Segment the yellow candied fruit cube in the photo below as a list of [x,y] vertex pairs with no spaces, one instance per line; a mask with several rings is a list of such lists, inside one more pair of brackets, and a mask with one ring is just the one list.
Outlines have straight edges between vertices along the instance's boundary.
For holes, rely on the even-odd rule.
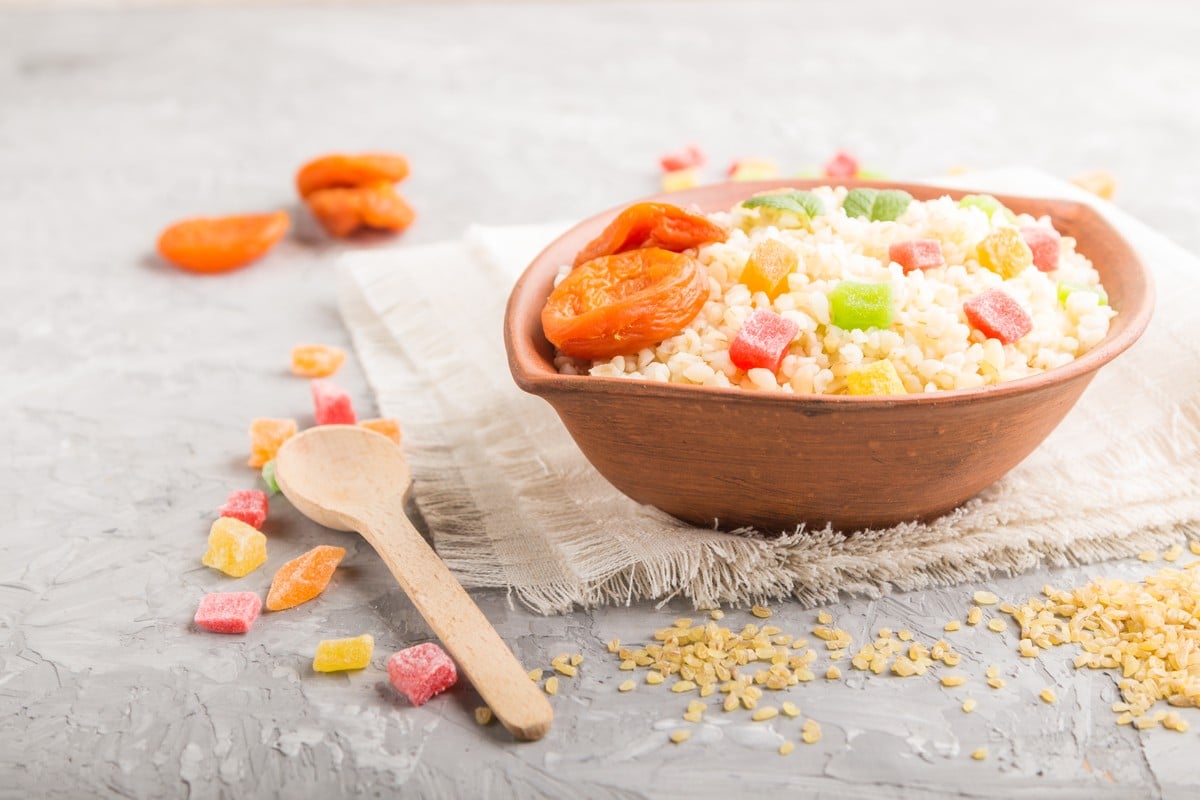
[[325,345],[317,344],[313,345],[296,345],[291,352],[291,372],[302,377],[317,378],[331,377],[341,367],[345,360],[347,354],[341,348]]
[[358,425],[366,429],[371,430],[382,435],[391,440],[396,444],[400,444],[402,440],[402,432],[398,421],[394,418],[375,418],[360,421]]
[[993,231],[981,241],[977,248],[976,255],[981,266],[1000,275],[1005,279],[1014,277],[1033,264],[1032,251],[1021,235],[1018,229],[1011,227],[1001,227]]
[[903,395],[907,392],[892,362],[887,359],[883,359],[849,372],[846,376],[847,390],[850,395],[867,396]]
[[374,640],[370,634],[364,634],[357,637],[324,641],[319,642],[313,662],[313,670],[319,672],[328,672],[363,669],[369,665],[373,650]]
[[207,550],[202,558],[202,563],[233,577],[244,577],[267,561],[266,536],[252,526],[232,517],[221,517],[211,524]]
[[251,422],[248,432],[251,446],[251,453],[247,463],[249,467],[259,468],[273,459],[283,443],[297,433],[298,427],[295,419],[257,418]]
[[788,288],[787,276],[798,268],[799,262],[797,253],[790,247],[775,239],[766,239],[757,245],[751,253],[739,280],[753,292],[763,292],[773,300]]
[[692,188],[699,184],[699,172],[694,166],[663,173],[661,180],[661,190],[665,193],[680,191]]
[[1116,190],[1116,180],[1110,171],[1100,169],[1087,171],[1075,175],[1070,180],[1073,184],[1106,200],[1112,200]]
[[737,162],[730,172],[729,176],[732,181],[745,181],[768,180],[778,177],[779,169],[777,163],[769,159],[761,158],[747,158]]

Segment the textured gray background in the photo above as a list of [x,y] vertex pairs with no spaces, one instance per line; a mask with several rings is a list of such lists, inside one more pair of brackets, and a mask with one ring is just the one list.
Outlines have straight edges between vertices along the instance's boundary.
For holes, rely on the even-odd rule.
[[[1196,797],[1197,714],[1187,735],[1114,727],[1110,675],[1072,673],[1066,651],[1019,664],[1011,637],[977,629],[955,636],[981,707],[969,717],[957,709],[964,690],[942,690],[933,681],[854,677],[800,687],[794,699],[825,727],[825,739],[781,759],[777,743],[798,736],[798,720],[754,724],[716,713],[684,747],[666,744],[686,700],[648,687],[618,696],[621,674],[602,651],[608,638],[636,641],[686,609],[643,606],[544,619],[510,607],[499,593],[478,598],[529,666],[569,649],[588,655],[580,680],[565,681],[552,734],[538,744],[514,745],[499,727],[476,728],[468,687],[414,710],[390,691],[381,665],[391,651],[429,635],[380,563],[354,537],[319,530],[277,500],[268,524],[271,558],[265,568],[236,584],[199,564],[209,520],[228,490],[250,485],[244,427],[253,415],[309,415],[306,384],[285,372],[289,346],[303,339],[346,344],[333,302],[330,257],[338,251],[306,222],[261,265],[224,277],[201,279],[166,268],[151,255],[156,231],[178,216],[291,206],[295,166],[324,150],[397,149],[410,155],[415,173],[403,188],[421,215],[405,239],[415,244],[455,236],[469,225],[577,217],[656,189],[655,156],[692,139],[706,146],[718,167],[737,155],[774,156],[789,170],[815,166],[840,146],[895,176],[935,175],[954,165],[1030,164],[1064,176],[1099,165],[1120,176],[1122,206],[1197,251],[1200,17],[1188,2],[1055,4],[864,3],[857,7],[727,2],[710,4],[381,6],[279,9],[11,10],[0,14],[0,507],[0,797],[335,795],[677,797],[802,788],[819,797]],[[330,591],[318,601],[262,620],[248,637],[219,637],[189,629],[196,601],[206,590],[264,589],[275,567],[313,544],[338,542],[351,550]],[[966,606],[967,588],[847,602],[831,611],[858,638],[878,625],[909,626],[929,642]],[[354,675],[312,675],[309,665],[318,638],[372,632],[378,643],[374,667]],[[1144,574],[1136,562],[998,581],[992,588],[1013,599],[1093,574]],[[792,632],[810,629],[813,614],[780,606],[777,620]],[[353,361],[339,377],[367,411],[371,402]],[[1004,664],[1006,690],[979,689],[986,664]],[[1048,682],[1060,686],[1058,706],[1039,705],[1035,693]],[[979,764],[966,755],[983,744],[993,755]]]

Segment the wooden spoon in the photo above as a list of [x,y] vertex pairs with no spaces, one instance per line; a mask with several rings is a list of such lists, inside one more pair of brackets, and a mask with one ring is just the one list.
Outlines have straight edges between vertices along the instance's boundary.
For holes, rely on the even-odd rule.
[[276,455],[276,479],[282,492],[294,506],[313,521],[333,529],[359,531],[380,556],[414,604],[496,716],[516,738],[538,740],[547,732],[554,714],[548,701],[480,610],[404,514],[404,502],[411,483],[411,472],[400,447],[380,434],[357,426],[329,425],[309,429],[287,441]]

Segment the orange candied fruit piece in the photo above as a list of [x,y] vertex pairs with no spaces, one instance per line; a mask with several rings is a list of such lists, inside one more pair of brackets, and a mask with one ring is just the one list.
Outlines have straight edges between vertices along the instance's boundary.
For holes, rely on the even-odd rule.
[[284,442],[297,433],[298,427],[296,421],[292,419],[255,418],[251,423],[249,430],[249,434],[251,445],[251,454],[247,464],[251,467],[260,468],[269,461],[273,460],[277,452]]
[[347,354],[341,349],[333,346],[319,345],[298,345],[293,348],[291,354],[291,372],[302,377],[321,378],[330,376],[337,372],[345,360]]
[[581,250],[574,262],[575,267],[597,258],[642,248],[657,248],[677,253],[709,243],[725,241],[728,235],[726,230],[702,215],[689,212],[677,206],[665,203],[645,202],[632,205],[625,209],[592,241]]
[[297,606],[318,596],[327,586],[336,568],[347,551],[340,547],[321,545],[283,564],[273,577],[266,603],[268,610],[277,611]]
[[363,420],[358,423],[360,426],[381,434],[390,439],[397,444],[401,443],[402,434],[398,420],[394,418],[376,418],[374,419]]
[[695,257],[656,248],[645,248],[593,259],[576,268],[563,279],[550,295],[541,316],[545,336],[563,353],[576,358],[597,359],[632,353],[679,333],[697,316],[710,294],[707,272]]
[[200,273],[221,273],[246,265],[262,257],[283,238],[290,226],[290,218],[284,210],[270,213],[190,218],[172,224],[161,233],[157,241],[157,251],[163,259],[184,270]]
[[787,289],[787,276],[797,268],[799,259],[795,251],[783,243],[775,239],[767,239],[754,248],[741,275],[741,281],[753,292],[764,292],[773,300],[781,293]]
[[331,236],[346,238],[362,228],[400,232],[410,226],[415,217],[415,211],[396,191],[392,184],[387,182],[378,182],[355,187],[322,189],[313,192],[306,197],[307,204],[314,216]]
[[378,153],[361,154],[332,154],[316,158],[303,165],[296,175],[297,190],[301,196],[306,198],[314,192],[323,189],[353,187],[379,182],[397,183],[409,175],[409,162],[404,156],[396,154]]

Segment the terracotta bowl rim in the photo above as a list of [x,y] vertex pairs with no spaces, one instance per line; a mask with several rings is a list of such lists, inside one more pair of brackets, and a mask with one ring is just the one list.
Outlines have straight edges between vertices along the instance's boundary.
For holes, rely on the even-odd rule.
[[935,184],[854,179],[779,179],[736,183],[743,198],[769,189],[788,188],[804,189],[822,186],[867,187],[952,195],[991,194],[1006,204],[1049,203],[1077,208],[1095,216],[1117,242],[1129,251],[1129,259],[1120,268],[1132,272],[1144,288],[1142,304],[1117,310],[1124,325],[1115,335],[1111,332],[1097,346],[1072,362],[1037,374],[983,387],[887,396],[809,395],[751,391],[738,387],[709,387],[610,377],[560,374],[540,353],[521,327],[529,314],[539,315],[546,298],[529,296],[546,255],[563,240],[576,234],[580,229],[607,220],[633,203],[647,201],[666,202],[686,206],[725,189],[732,184],[716,183],[667,194],[658,194],[624,202],[580,221],[545,246],[524,269],[510,293],[504,316],[504,338],[510,370],[517,385],[526,392],[540,396],[559,393],[634,394],[638,396],[704,400],[728,403],[779,403],[799,409],[874,409],[904,405],[946,406],[1033,392],[1095,372],[1133,345],[1147,328],[1156,303],[1153,278],[1138,255],[1115,227],[1088,203],[1072,199],[991,193],[981,189],[951,188]]

